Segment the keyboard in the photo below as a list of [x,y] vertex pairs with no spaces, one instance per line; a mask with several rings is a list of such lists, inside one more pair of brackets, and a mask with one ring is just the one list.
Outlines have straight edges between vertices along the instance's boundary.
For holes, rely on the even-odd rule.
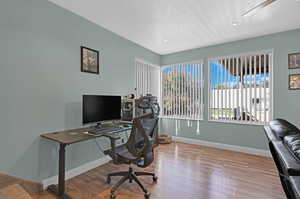
[[105,133],[110,133],[116,131],[122,130],[124,128],[120,127],[105,127],[103,128],[90,130],[89,133],[89,134],[98,135]]

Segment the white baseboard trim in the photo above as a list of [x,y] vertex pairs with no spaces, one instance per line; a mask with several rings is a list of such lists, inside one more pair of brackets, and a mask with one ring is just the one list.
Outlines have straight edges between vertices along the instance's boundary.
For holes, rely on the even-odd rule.
[[[90,170],[105,164],[109,162],[112,159],[108,156],[105,156],[99,159],[91,162],[89,162],[78,167],[65,172],[67,173],[65,175],[65,180],[67,180],[77,176]],[[45,190],[48,186],[53,184],[57,184],[58,180],[58,175],[56,175],[43,180],[42,181],[43,189]]]
[[213,147],[216,148],[221,149],[234,151],[256,155],[268,157],[271,157],[271,153],[267,150],[264,150],[247,147],[238,146],[212,142],[195,139],[173,136],[173,140],[176,141],[191,144],[203,146]]

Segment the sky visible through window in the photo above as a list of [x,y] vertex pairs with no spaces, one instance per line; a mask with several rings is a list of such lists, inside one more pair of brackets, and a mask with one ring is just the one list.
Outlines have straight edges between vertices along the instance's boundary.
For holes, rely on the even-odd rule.
[[176,67],[167,67],[163,69],[163,75],[167,75],[169,73],[176,71],[180,73],[184,72],[185,73],[191,77],[192,79],[196,79],[201,76],[201,72],[203,72],[196,67],[200,64],[186,64],[184,65],[179,65]]
[[[221,65],[217,62],[214,62],[210,63],[210,72],[211,84],[211,88],[215,88],[219,85],[225,85],[232,88],[233,87],[238,87],[240,84],[240,78],[241,77],[232,75],[229,71],[226,70],[224,66]],[[262,84],[269,80],[269,73],[265,74],[261,73],[263,74],[256,74],[256,78],[254,74],[248,75],[250,74],[244,75],[244,84],[249,84],[254,82],[254,79],[257,84]],[[227,78],[217,78],[219,77],[223,77],[225,76]]]
[[176,71],[182,72],[186,72],[191,75],[194,76],[197,74],[199,74],[200,76],[201,73],[193,68],[193,66],[195,67],[199,64],[186,64],[185,66],[181,65],[179,65],[176,67],[166,67],[163,71],[163,73],[168,73],[178,70]]
[[[240,78],[239,76],[235,76],[233,75],[229,72],[221,65],[217,62],[214,62],[210,63],[210,70],[211,88],[217,88],[218,85],[225,85],[231,88],[240,86],[241,81],[240,83]],[[201,75],[201,71],[193,70],[192,64],[187,64],[186,67],[181,66],[183,65],[178,65],[178,67],[166,67],[163,71],[164,74],[170,73],[176,70],[179,72],[184,72],[191,76],[194,79],[197,75]],[[269,80],[269,76],[268,72],[267,74],[261,73],[263,74],[256,74],[256,83],[259,84],[264,84],[266,79],[267,82]],[[254,74],[250,75],[246,74],[248,75],[244,75],[244,84],[249,84],[254,82],[255,75]],[[226,78],[217,78],[219,77],[223,77],[226,76]]]
[[[203,90],[203,85],[207,83],[209,92],[205,94],[210,95],[209,110],[210,120],[243,121],[254,123],[264,123],[270,120],[271,116],[271,94],[272,96],[271,84],[272,54],[257,54],[255,55],[249,55],[241,57],[223,57],[216,60],[210,60],[206,67],[208,71],[204,74],[202,70],[203,64],[192,63],[188,64],[176,64],[167,66],[162,69],[162,88],[163,110],[164,116],[171,116],[189,118],[202,118]],[[198,109],[201,109],[200,114]]]

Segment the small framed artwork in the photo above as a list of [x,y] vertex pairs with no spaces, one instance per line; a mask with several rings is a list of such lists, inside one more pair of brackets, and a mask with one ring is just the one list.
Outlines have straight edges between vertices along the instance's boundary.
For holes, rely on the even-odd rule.
[[292,90],[300,90],[300,74],[293,74],[289,75],[289,89]]
[[82,46],[81,47],[81,72],[85,72],[90,73],[99,74],[99,51]]
[[293,69],[300,68],[300,53],[293,53],[295,54],[290,54],[288,55],[289,65],[289,69]]

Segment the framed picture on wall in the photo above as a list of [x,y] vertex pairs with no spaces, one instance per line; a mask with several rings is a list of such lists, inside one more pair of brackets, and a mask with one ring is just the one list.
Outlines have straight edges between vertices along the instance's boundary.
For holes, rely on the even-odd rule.
[[289,75],[289,89],[292,90],[300,90],[300,74],[293,74]]
[[289,65],[289,69],[291,69],[300,68],[300,53],[293,53],[295,54],[290,54],[288,55]]
[[90,73],[99,74],[99,51],[82,46],[81,47],[81,72],[85,72]]

